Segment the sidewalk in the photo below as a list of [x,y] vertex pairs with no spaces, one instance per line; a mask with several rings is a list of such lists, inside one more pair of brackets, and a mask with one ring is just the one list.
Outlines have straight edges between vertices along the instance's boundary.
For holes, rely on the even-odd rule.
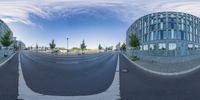
[[195,55],[195,56],[179,57],[163,57],[147,56],[146,57],[144,56],[140,57],[140,60],[132,62],[135,63],[149,70],[161,73],[175,73],[179,74],[178,73],[194,69],[197,69],[200,64],[200,56]]
[[[9,51],[7,52],[8,56],[6,57],[4,57],[4,52],[0,51],[0,65],[6,62],[8,62],[6,61],[10,59],[14,56],[15,52],[11,51]],[[11,58],[11,56],[12,56],[12,57]]]

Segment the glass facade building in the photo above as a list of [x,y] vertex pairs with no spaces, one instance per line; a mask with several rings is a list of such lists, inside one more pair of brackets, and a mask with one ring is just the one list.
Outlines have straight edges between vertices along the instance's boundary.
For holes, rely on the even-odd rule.
[[130,34],[134,34],[139,38],[140,42],[140,53],[141,55],[160,56],[185,56],[189,55],[200,54],[200,25],[200,18],[197,17],[190,14],[179,12],[156,12],[158,13],[154,13],[146,15],[142,17],[137,20],[131,25],[127,31],[126,36],[126,41],[128,50],[130,50],[129,39]]

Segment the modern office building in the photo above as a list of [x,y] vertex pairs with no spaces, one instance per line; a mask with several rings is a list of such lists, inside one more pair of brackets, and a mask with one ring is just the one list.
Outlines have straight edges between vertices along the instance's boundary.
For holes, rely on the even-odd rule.
[[130,38],[128,37],[132,34],[135,34],[138,38],[140,42],[140,49],[138,53],[139,55],[158,56],[186,56],[191,55],[200,54],[200,18],[190,14],[179,12],[158,12],[150,14],[149,14],[142,17],[136,20],[130,27],[127,31],[126,36],[126,42],[129,53],[130,52],[134,50],[131,50],[131,46],[129,44]]

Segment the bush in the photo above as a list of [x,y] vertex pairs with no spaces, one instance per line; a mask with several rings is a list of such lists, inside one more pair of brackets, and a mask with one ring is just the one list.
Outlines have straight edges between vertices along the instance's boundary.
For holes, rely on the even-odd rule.
[[6,54],[4,54],[4,57],[8,57],[8,55]]
[[136,56],[134,56],[130,58],[132,59],[130,60],[135,61],[140,60],[140,58]]

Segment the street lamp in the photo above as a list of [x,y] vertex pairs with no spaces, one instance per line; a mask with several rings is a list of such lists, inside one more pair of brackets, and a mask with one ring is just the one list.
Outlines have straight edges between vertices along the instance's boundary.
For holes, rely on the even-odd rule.
[[68,54],[68,42],[69,38],[67,36],[67,56]]

